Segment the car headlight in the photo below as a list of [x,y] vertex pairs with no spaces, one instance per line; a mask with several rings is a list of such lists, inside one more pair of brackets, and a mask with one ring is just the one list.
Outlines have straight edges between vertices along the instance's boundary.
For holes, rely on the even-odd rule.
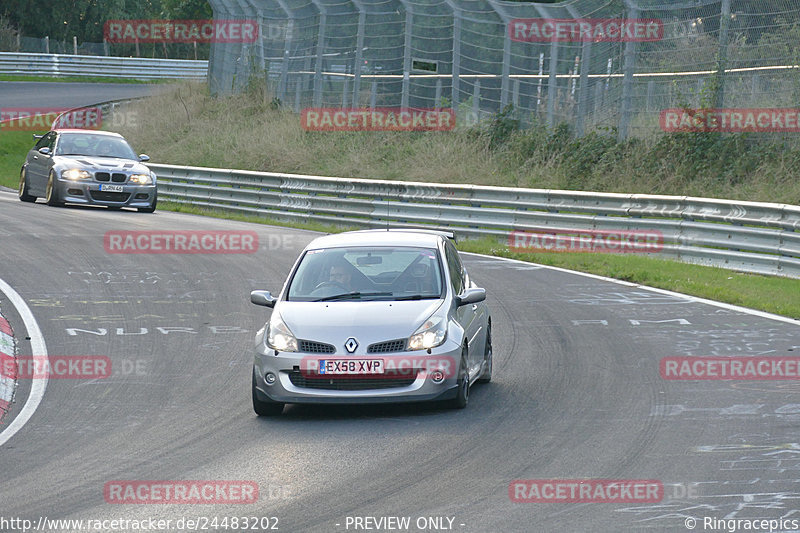
[[275,350],[287,352],[294,352],[298,351],[298,347],[297,340],[288,327],[284,322],[278,313],[273,313],[269,323],[267,334],[267,345],[271,348]]
[[431,317],[408,339],[408,350],[418,350],[429,349],[440,345],[446,340],[447,324],[445,318],[439,317]]
[[150,175],[146,174],[135,174],[130,176],[129,181],[131,183],[141,185],[147,185],[152,183],[152,179]]
[[61,175],[63,179],[74,180],[88,179],[92,176],[88,171],[80,169],[68,169],[63,171],[62,171]]

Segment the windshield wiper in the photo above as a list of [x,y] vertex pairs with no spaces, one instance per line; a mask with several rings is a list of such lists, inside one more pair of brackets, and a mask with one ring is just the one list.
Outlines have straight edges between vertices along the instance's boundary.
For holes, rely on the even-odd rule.
[[350,292],[324,297],[313,301],[319,302],[326,301],[338,300],[351,299],[360,299],[363,297],[390,296],[394,293],[388,292]]
[[409,295],[396,297],[395,300],[399,301],[406,300],[411,300],[432,299],[436,299],[440,298],[440,295],[430,294],[425,295],[419,294],[415,294],[413,295]]

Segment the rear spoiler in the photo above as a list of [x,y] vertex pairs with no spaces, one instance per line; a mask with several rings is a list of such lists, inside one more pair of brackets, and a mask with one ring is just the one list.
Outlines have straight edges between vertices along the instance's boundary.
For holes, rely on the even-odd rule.
[[456,234],[452,231],[442,230],[426,228],[408,227],[409,228],[402,227],[404,228],[389,228],[388,231],[399,231],[414,232],[430,234],[439,235],[456,242]]

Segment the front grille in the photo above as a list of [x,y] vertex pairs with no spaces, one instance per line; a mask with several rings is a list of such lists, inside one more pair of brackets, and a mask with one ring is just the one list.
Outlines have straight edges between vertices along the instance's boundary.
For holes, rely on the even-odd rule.
[[314,341],[306,340],[299,340],[299,351],[306,353],[335,353],[336,350],[334,346],[329,344]]
[[93,200],[99,201],[122,202],[126,202],[131,194],[129,193],[121,192],[94,191],[94,190],[89,192]]
[[127,175],[123,173],[113,173],[111,177],[111,181],[117,183],[124,183],[127,179]]
[[97,172],[96,171],[95,176],[96,181],[101,181],[106,182],[110,181],[110,174],[107,172]]
[[416,380],[416,371],[411,375],[382,374],[366,376],[327,377],[306,376],[296,370],[289,373],[289,379],[295,387],[323,390],[351,391],[408,387]]
[[396,339],[398,340],[385,341],[368,345],[367,353],[387,353],[405,351],[407,340],[405,339]]

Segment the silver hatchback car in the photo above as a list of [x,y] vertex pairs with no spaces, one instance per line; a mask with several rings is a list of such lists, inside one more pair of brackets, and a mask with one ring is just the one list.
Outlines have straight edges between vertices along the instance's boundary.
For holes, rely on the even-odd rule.
[[327,403],[350,404],[445,400],[458,409],[467,406],[471,384],[491,381],[492,367],[491,320],[484,289],[478,288],[469,276],[448,233],[425,230],[368,230],[329,235],[315,239],[302,252],[277,298],[264,289],[251,292],[251,303],[273,308],[271,318],[256,335],[256,351],[252,379],[252,399],[255,412],[260,416],[279,415],[286,403]]
[[21,169],[18,195],[23,202],[33,202],[39,197],[43,197],[48,205],[60,206],[66,203],[102,205],[112,208],[132,207],[141,212],[154,213],[157,203],[156,174],[143,164],[150,159],[145,154],[137,155],[123,137],[116,133],[92,130],[63,129],[51,131],[40,137],[34,148],[30,150]]

